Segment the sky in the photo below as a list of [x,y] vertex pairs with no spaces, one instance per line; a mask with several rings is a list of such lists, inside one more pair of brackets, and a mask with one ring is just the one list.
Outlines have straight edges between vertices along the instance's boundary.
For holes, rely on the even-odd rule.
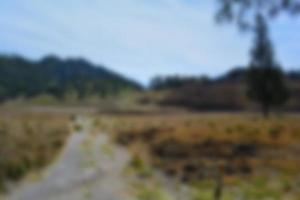
[[[0,54],[17,54],[36,60],[52,53],[63,58],[76,57],[83,57],[96,64],[104,66],[140,82],[146,84],[156,75],[178,74],[183,75],[202,75],[217,76],[236,66],[247,65],[252,38],[251,34],[242,33],[233,25],[219,25],[215,23],[214,16],[216,9],[216,0],[42,0],[0,0]],[[276,46],[276,54],[279,61],[286,70],[300,69],[300,19],[283,16],[272,23],[271,36]]]

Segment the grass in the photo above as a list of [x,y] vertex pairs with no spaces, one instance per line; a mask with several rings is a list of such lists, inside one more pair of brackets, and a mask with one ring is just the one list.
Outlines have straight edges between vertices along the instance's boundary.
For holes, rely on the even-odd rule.
[[5,181],[16,181],[22,178],[27,173],[30,171],[39,169],[45,166],[52,161],[64,145],[66,139],[69,134],[69,122],[70,118],[66,115],[42,114],[43,113],[37,114],[13,111],[12,112],[4,111],[0,117],[0,138],[1,136],[0,145],[0,187],[4,190]]
[[155,185],[137,184],[134,187],[135,194],[136,198],[136,200],[172,200],[172,198],[157,184]]
[[[211,180],[214,176],[214,171],[216,164],[221,170],[225,184],[224,199],[233,199],[237,197],[243,197],[243,199],[297,199],[300,194],[299,186],[300,178],[300,160],[296,149],[300,144],[300,115],[286,115],[282,117],[273,117],[267,120],[255,115],[245,114],[188,114],[156,115],[121,115],[101,116],[97,121],[101,121],[101,129],[113,134],[116,142],[126,146],[135,153],[140,153],[137,160],[146,158],[148,164],[149,156],[152,165],[163,171],[168,175],[189,184],[199,181]],[[213,186],[208,189],[201,189],[199,193],[195,191],[195,199],[207,199],[205,194],[212,194]],[[139,169],[143,161],[139,161],[137,165]]]
[[130,161],[127,170],[131,171],[135,174],[142,178],[147,178],[152,177],[153,173],[153,170],[149,164],[144,161],[139,155],[134,155]]

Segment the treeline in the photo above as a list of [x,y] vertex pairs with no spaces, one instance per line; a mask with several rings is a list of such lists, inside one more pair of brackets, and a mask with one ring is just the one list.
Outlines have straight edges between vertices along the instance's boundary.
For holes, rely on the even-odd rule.
[[[250,110],[261,109],[258,105],[253,103],[247,96],[247,74],[248,70],[245,68],[236,68],[221,76],[214,78],[205,77],[201,76],[195,77],[170,76],[162,77],[157,77],[153,79],[150,86],[151,90],[160,92],[162,90],[167,91],[164,96],[157,99],[147,99],[147,101],[159,104],[165,106],[178,106],[194,110],[207,111],[219,110],[226,111]],[[300,111],[300,71],[292,71],[294,72],[285,73],[284,79],[287,86],[290,98],[284,106],[278,109],[283,109],[293,111]]]
[[158,76],[152,79],[150,84],[150,88],[154,90],[170,89],[174,89],[182,87],[188,84],[207,84],[211,82],[211,81],[207,76],[193,77],[188,77],[180,76],[174,75],[176,76],[165,76],[167,77]]
[[[164,76],[157,76],[152,79],[150,83],[150,89],[152,90],[177,89],[191,85],[214,85],[222,83],[242,83],[246,80],[248,71],[246,68],[245,68],[238,67],[231,70],[227,73],[218,77],[214,78],[209,78],[211,77],[200,75],[202,76],[180,76],[176,75]],[[299,81],[300,83],[300,70],[298,71],[291,71],[285,74],[285,80],[288,82],[295,81]]]
[[70,92],[76,93],[79,99],[83,99],[91,94],[95,95],[104,96],[117,94],[124,90],[140,90],[141,86],[137,83],[107,69],[102,66],[96,66],[83,59],[66,59],[64,60],[54,56],[49,56],[35,62],[18,56],[8,56],[0,55],[0,101],[20,97],[30,98],[42,94],[49,94],[59,99],[63,99]]

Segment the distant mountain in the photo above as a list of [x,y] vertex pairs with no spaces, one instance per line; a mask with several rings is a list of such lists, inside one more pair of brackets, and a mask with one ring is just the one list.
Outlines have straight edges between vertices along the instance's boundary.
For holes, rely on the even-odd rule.
[[96,66],[83,59],[61,59],[55,56],[49,56],[39,61],[34,62],[18,56],[6,56],[2,55],[0,58],[0,101],[21,96],[26,97],[33,97],[42,94],[49,94],[61,99],[69,92],[76,92],[79,98],[82,99],[91,94],[95,95],[103,96],[116,94],[126,89],[135,90],[140,90],[141,86],[137,83],[124,77],[101,66]]

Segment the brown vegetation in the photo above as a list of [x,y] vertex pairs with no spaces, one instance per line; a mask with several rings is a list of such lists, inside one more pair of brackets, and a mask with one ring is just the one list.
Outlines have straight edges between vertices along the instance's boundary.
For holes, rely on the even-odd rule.
[[53,160],[55,156],[63,146],[70,132],[69,127],[69,117],[66,115],[47,114],[41,113],[38,114],[13,111],[4,111],[2,110],[0,118],[0,181],[0,188],[4,189],[4,185],[5,181],[13,181],[18,180],[25,175],[28,171],[38,169],[44,166]]
[[[202,84],[198,83],[186,84],[180,87],[176,88],[166,89],[162,91],[158,91],[156,95],[145,95],[140,101],[145,104],[150,103],[155,103],[162,106],[170,106],[186,108],[191,110],[210,111],[230,111],[253,110],[259,110],[260,108],[258,105],[250,101],[247,97],[247,88],[244,80],[224,80],[222,81],[216,81],[212,83]],[[300,111],[300,95],[299,80],[295,80],[287,79],[287,83],[289,95],[290,98],[286,104],[278,108],[277,110]]]
[[102,128],[107,128],[114,136],[117,142],[128,147],[137,154],[143,154],[139,156],[144,158],[154,166],[158,167],[168,175],[182,181],[190,183],[215,178],[219,168],[227,184],[241,180],[246,179],[250,181],[260,177],[280,181],[280,177],[290,177],[288,179],[293,191],[299,194],[297,187],[300,182],[300,158],[299,160],[300,131],[299,116],[293,115],[288,115],[283,118],[277,117],[266,120],[254,115],[228,114],[187,114],[183,115],[163,115],[141,116],[118,116],[102,117],[98,121]]

